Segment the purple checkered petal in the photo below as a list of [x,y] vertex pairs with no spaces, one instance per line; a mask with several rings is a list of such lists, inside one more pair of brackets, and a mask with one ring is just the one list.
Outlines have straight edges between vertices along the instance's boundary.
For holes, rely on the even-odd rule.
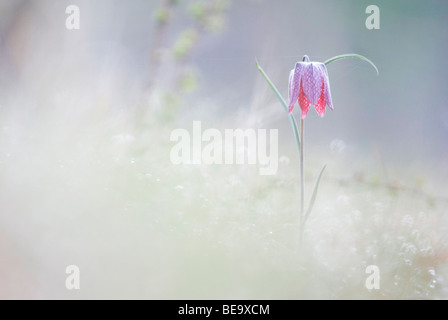
[[325,65],[326,64],[320,64],[320,68],[321,68],[324,80],[324,88],[325,100],[330,109],[334,110],[333,106],[330,88],[329,78],[328,76],[328,72]]
[[293,81],[294,71],[296,70],[292,69],[290,72],[289,78],[288,93],[288,97],[291,102],[291,96],[293,89]]
[[322,71],[318,63],[311,62],[309,63],[305,63],[302,79],[303,89],[306,96],[311,104],[315,105],[320,97],[322,90]]
[[297,100],[299,95],[300,87],[300,81],[304,67],[302,62],[297,62],[295,68],[296,69],[291,70],[289,80],[289,112],[291,112],[295,103]]

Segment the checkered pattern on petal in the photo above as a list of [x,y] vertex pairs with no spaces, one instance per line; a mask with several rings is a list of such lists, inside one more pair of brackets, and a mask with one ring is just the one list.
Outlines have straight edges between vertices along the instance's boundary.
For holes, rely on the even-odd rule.
[[330,88],[329,78],[328,76],[328,72],[325,65],[322,63],[320,66],[321,70],[322,70],[324,82],[325,94],[325,100],[329,107],[329,108],[333,110],[334,109],[333,106]]
[[299,104],[302,112],[301,111],[301,116],[303,120],[306,116],[309,110],[310,106],[310,102],[307,98],[304,92],[303,87],[303,80],[300,84],[300,91],[298,101]]
[[305,65],[302,77],[303,86],[304,92],[307,98],[312,105],[316,104],[320,96],[322,89],[322,71],[318,63],[310,62]]
[[305,65],[301,62],[297,62],[295,68],[296,69],[291,70],[289,78],[289,109],[289,113],[291,113],[293,109],[294,105],[298,98],[300,89],[300,82],[302,75],[303,69],[303,65]]
[[324,117],[325,113],[325,108],[326,104],[325,97],[325,86],[324,81],[322,78],[323,85],[320,97],[314,106],[319,116]]

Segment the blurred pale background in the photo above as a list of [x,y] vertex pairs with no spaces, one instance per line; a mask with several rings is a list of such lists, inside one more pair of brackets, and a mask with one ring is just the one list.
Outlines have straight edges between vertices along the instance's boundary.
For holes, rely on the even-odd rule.
[[[448,111],[446,99],[448,40],[448,4],[443,1],[247,1],[150,1],[136,0],[56,1],[2,0],[0,4],[0,298],[441,298],[448,297],[447,272],[448,143]],[[289,71],[304,54],[319,62],[337,54],[356,52],[374,61],[380,72],[378,77],[369,64],[351,58],[328,65],[334,107],[322,120],[312,109],[306,119],[306,178],[309,191],[321,165],[328,165],[305,239],[306,249],[297,252],[298,162],[291,129],[282,108],[254,65],[255,56],[286,97]],[[277,176],[259,177],[254,166],[173,166],[169,158],[171,130],[180,126],[191,130],[192,120],[202,120],[204,128],[279,128],[281,165]],[[382,272],[381,290],[368,291],[364,286],[366,265],[377,264]],[[81,271],[81,290],[71,292],[65,288],[65,266],[77,264]],[[365,8],[372,3],[380,7],[380,30],[367,30]],[[71,3],[80,7],[80,30],[66,30],[66,8]]]

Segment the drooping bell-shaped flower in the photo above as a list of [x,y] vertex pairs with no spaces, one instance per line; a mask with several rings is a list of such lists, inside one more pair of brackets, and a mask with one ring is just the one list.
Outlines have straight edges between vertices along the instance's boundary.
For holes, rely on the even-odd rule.
[[302,111],[301,114],[302,119],[304,119],[309,111],[310,105],[314,105],[315,108],[320,117],[324,117],[326,104],[333,110],[328,74],[325,64],[318,62],[310,62],[309,58],[305,55],[302,62],[296,62],[295,69],[291,70],[289,78],[289,113],[291,113],[294,107],[295,102],[297,101]]

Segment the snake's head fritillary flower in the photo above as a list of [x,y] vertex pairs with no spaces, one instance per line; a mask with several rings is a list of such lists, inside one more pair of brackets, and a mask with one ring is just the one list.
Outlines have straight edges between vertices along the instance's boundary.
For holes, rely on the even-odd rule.
[[302,119],[304,119],[309,111],[310,105],[314,105],[315,108],[319,116],[324,117],[326,104],[333,110],[328,74],[325,64],[318,62],[311,62],[306,54],[301,62],[297,62],[294,69],[290,71],[289,82],[289,113],[291,113],[297,100],[300,106]]

